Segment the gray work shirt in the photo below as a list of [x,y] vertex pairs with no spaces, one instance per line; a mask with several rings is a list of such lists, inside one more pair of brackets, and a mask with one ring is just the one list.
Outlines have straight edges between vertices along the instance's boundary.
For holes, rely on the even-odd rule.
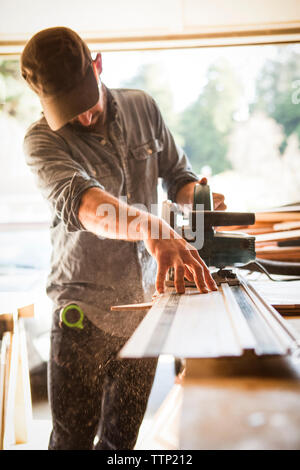
[[158,178],[162,178],[169,199],[174,200],[177,192],[184,184],[198,179],[191,169],[187,158],[183,151],[177,147],[170,132],[164,122],[155,101],[143,91],[128,89],[106,89],[108,102],[109,138],[106,142],[100,134],[69,124],[55,132],[51,130],[44,117],[28,129],[24,142],[24,147],[27,163],[36,176],[38,185],[45,197],[50,203],[52,213],[51,236],[52,244],[51,271],[48,278],[47,292],[57,309],[72,303],[78,304],[89,319],[98,327],[110,334],[122,337],[129,337],[145,315],[146,311],[110,312],[111,305],[145,302],[151,300],[155,285],[156,263],[146,249],[143,241],[132,242],[99,237],[84,228],[77,217],[82,193],[90,187],[99,187],[117,197],[125,196],[129,204],[144,204],[149,212],[152,204],[157,204]]

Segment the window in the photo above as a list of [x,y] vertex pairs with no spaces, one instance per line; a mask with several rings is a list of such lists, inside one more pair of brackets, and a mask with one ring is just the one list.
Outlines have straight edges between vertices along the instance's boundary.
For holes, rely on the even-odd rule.
[[105,53],[103,57],[103,81],[109,86],[125,86],[144,89],[156,99],[168,124],[179,145],[183,146],[196,172],[209,176],[212,188],[225,194],[228,208],[232,210],[256,210],[298,201],[300,197],[300,44],[288,45],[244,46],[223,48],[187,49],[149,52]]

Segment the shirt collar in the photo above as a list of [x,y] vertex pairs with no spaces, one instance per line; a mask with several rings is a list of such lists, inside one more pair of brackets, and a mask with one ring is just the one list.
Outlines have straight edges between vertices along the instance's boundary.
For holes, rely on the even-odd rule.
[[111,90],[103,84],[104,88],[105,88],[107,103],[107,114],[108,124],[118,120],[118,107],[117,103],[112,94]]

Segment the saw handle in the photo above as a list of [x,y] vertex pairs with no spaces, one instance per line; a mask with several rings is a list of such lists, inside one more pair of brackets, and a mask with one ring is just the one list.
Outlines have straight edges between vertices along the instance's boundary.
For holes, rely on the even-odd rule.
[[211,227],[218,226],[228,226],[237,225],[244,226],[253,225],[255,222],[255,213],[239,212],[214,211],[213,206],[213,198],[211,190],[209,184],[195,184],[194,190],[193,211],[189,214],[192,218],[192,225],[194,230],[195,220],[196,220],[195,216],[197,204],[203,204],[202,210],[204,210],[204,224]]
[[199,204],[203,205],[202,210],[208,211],[212,211],[214,209],[212,193],[209,185],[207,184],[200,183],[195,185],[194,189],[193,210],[197,210],[197,204]]
[[[218,226],[244,226],[253,225],[255,222],[255,213],[234,212],[212,211],[204,211],[204,222],[205,226],[217,227]],[[196,216],[196,211],[193,211],[189,214],[192,220],[192,226],[194,227],[197,219]]]

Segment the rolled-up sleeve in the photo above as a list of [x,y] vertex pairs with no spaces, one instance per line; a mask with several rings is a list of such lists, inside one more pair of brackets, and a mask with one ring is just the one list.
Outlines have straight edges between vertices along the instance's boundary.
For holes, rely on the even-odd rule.
[[163,180],[163,186],[166,191],[170,200],[176,202],[176,194],[184,185],[190,182],[195,182],[199,180],[197,176],[193,171],[187,156],[181,148],[177,146],[170,131],[164,122],[158,107],[153,99],[155,118],[157,121],[158,137],[162,144],[164,145],[159,157],[159,175]]
[[29,130],[24,139],[24,151],[27,164],[35,175],[37,184],[43,195],[50,203],[54,210],[55,216],[62,221],[67,232],[72,232],[80,230],[85,230],[78,218],[78,212],[83,192],[92,187],[104,188],[98,181],[90,176],[80,164],[73,159],[63,139],[59,135],[55,136],[42,127]]

